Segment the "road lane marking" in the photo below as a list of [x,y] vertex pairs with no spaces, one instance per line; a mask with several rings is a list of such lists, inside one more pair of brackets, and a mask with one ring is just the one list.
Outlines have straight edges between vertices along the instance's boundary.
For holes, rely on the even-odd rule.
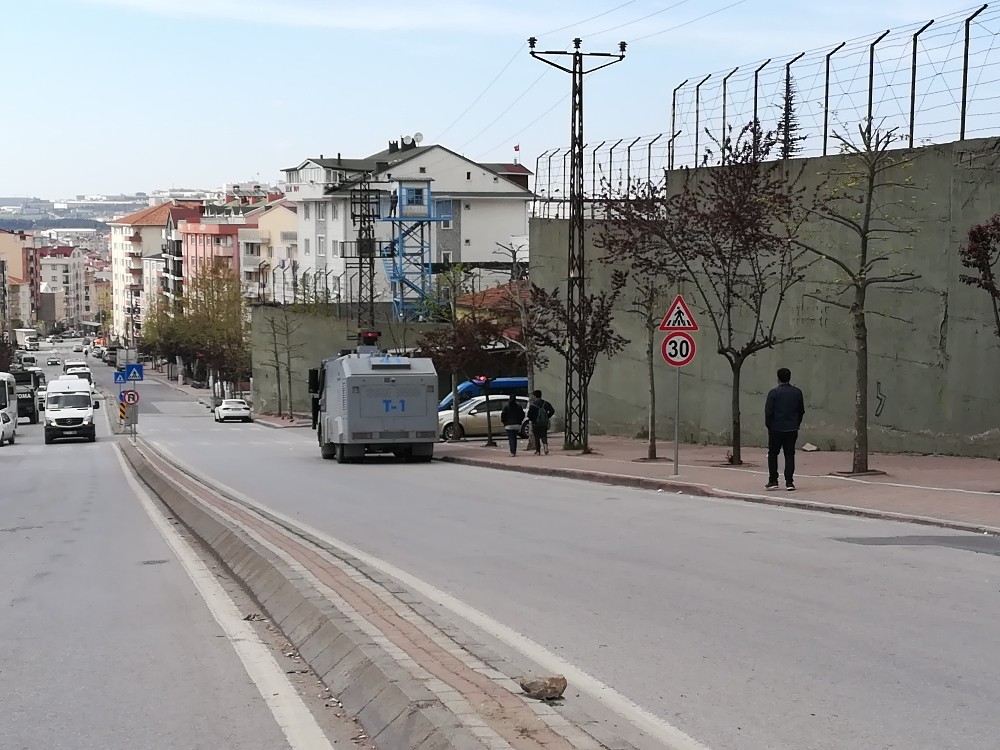
[[605,683],[550,651],[541,644],[468,604],[386,561],[279,512],[214,479],[203,479],[201,474],[157,442],[156,449],[179,469],[211,487],[216,487],[251,508],[261,510],[291,528],[296,528],[385,574],[396,579],[432,602],[441,606],[527,657],[547,671],[564,675],[573,686],[624,718],[651,737],[659,741],[671,750],[710,750],[707,746],[691,737],[678,728],[634,702]]
[[253,627],[243,620],[239,610],[212,573],[184,539],[166,520],[146,490],[140,483],[127,464],[120,448],[116,444],[115,451],[126,480],[156,528],[177,558],[240,659],[247,673],[267,705],[292,750],[333,750],[332,746],[311,712],[274,658],[269,647],[259,638]]

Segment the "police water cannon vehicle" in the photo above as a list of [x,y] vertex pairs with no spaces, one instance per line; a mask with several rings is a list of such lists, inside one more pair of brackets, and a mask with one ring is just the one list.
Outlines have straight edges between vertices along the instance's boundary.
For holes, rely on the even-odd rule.
[[378,347],[379,331],[365,331],[360,334],[358,348],[324,360],[318,368],[309,370],[309,388],[312,398],[312,425],[315,430],[323,458],[336,459],[338,463],[360,461],[368,454],[387,453],[412,461],[430,461],[438,434],[437,413],[438,376],[430,358],[413,358],[387,354]]

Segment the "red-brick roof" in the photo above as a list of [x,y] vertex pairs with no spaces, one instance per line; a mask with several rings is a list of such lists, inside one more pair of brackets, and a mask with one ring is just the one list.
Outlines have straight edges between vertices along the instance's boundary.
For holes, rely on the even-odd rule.
[[37,249],[37,255],[40,257],[70,257],[76,248],[72,246],[42,246]]
[[178,207],[195,208],[200,207],[200,202],[192,201],[169,201],[155,206],[151,206],[114,220],[110,223],[116,225],[141,226],[158,226],[165,227],[167,223],[167,218],[170,212]]
[[531,282],[527,280],[518,280],[478,292],[466,294],[457,298],[456,303],[457,307],[483,309],[495,312],[512,312],[517,309],[513,302],[512,297],[524,303],[531,302]]

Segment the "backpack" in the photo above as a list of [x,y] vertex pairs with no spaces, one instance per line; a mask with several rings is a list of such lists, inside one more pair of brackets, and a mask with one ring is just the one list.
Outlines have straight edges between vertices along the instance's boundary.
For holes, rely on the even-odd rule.
[[550,425],[550,416],[549,411],[550,407],[547,402],[541,401],[537,406],[537,413],[535,421],[535,426],[542,429],[548,429]]

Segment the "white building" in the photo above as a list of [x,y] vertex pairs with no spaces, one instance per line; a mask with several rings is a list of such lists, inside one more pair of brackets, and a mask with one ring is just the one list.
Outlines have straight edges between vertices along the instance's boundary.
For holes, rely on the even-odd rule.
[[46,282],[53,288],[60,288],[63,293],[62,303],[65,320],[72,327],[77,327],[85,317],[84,307],[85,295],[85,252],[78,247],[58,246],[58,247],[38,247],[40,282]]
[[[286,199],[296,205],[298,217],[298,272],[336,278],[341,300],[354,302],[357,228],[351,219],[351,192],[361,174],[372,173],[372,188],[379,190],[381,217],[388,217],[393,187],[398,180],[430,180],[430,189],[439,214],[452,216],[451,220],[430,223],[430,264],[458,263],[502,275],[509,271],[509,254],[498,252],[498,244],[510,245],[516,237],[520,244],[528,233],[529,171],[520,165],[482,165],[439,145],[423,146],[404,138],[402,144],[390,142],[388,149],[362,159],[313,157],[284,170]],[[376,237],[382,247],[391,239],[391,224],[387,221],[376,221]],[[383,295],[388,284],[382,264],[376,264],[377,287]],[[520,261],[528,261],[526,248]]]
[[163,235],[169,213],[177,202],[168,202],[149,207],[110,222],[111,228],[112,316],[111,337],[120,342],[132,343],[140,335],[143,312],[143,258],[157,256],[163,252],[164,239]]

